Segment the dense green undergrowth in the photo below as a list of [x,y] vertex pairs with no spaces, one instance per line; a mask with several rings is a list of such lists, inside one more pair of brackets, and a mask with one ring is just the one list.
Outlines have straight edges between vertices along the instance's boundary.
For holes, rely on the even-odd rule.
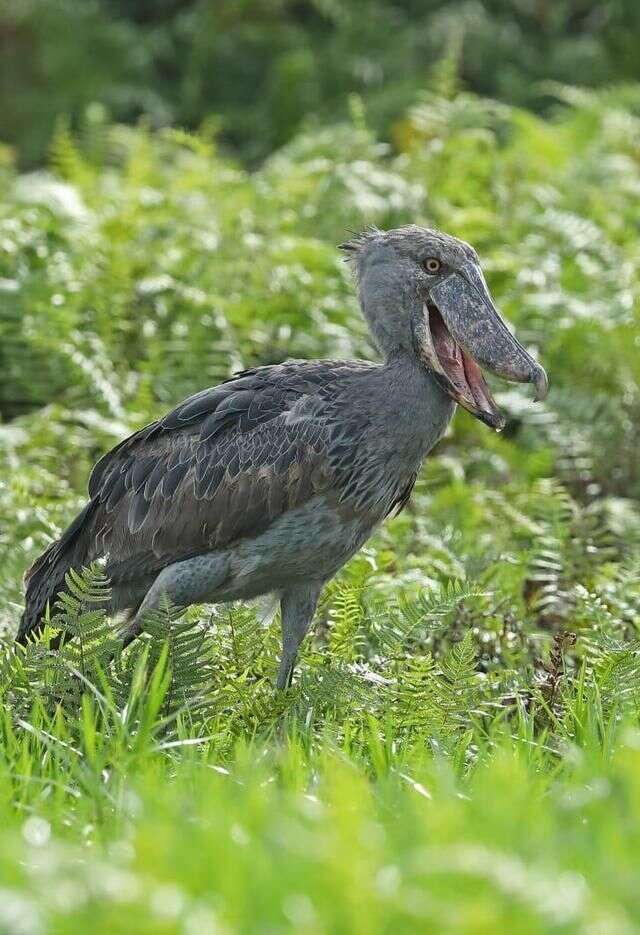
[[[376,142],[357,107],[350,123],[300,135],[251,175],[219,155],[213,138],[104,125],[94,110],[76,138],[61,126],[52,143],[50,170],[19,176],[7,163],[0,171],[0,622],[2,626],[0,756],[0,930],[18,933],[96,931],[202,932],[553,931],[632,932],[640,925],[636,869],[640,853],[640,639],[640,476],[636,454],[639,410],[637,195],[640,191],[640,90],[632,86],[595,94],[555,87],[560,109],[553,123],[478,97],[427,97],[400,122],[394,154]],[[408,509],[385,527],[326,589],[292,689],[274,698],[279,626],[266,606],[164,609],[149,621],[145,637],[120,654],[101,606],[108,586],[98,565],[72,578],[41,640],[16,653],[10,641],[20,614],[22,571],[81,506],[90,465],[109,446],[183,397],[245,366],[293,357],[372,355],[347,271],[335,248],[349,229],[411,222],[438,226],[475,243],[498,303],[549,371],[552,388],[546,403],[534,406],[521,388],[500,388],[499,399],[511,418],[501,437],[461,413],[426,465]],[[62,625],[77,635],[58,655],[47,644]]]

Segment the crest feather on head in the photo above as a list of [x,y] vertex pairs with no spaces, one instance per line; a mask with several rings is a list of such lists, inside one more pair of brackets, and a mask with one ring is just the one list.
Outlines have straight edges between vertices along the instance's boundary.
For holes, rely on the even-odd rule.
[[378,237],[382,236],[385,233],[373,225],[370,225],[360,232],[348,231],[353,234],[351,239],[338,245],[339,249],[348,254],[348,259],[353,254],[357,253],[365,244]]

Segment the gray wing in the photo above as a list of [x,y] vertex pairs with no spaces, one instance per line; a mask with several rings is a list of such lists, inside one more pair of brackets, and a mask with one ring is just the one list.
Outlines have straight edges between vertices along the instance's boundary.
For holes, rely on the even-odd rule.
[[351,453],[343,441],[345,424],[335,420],[335,403],[351,376],[372,367],[360,362],[318,361],[289,363],[247,371],[228,382],[192,396],[167,415],[131,436],[98,462],[90,478],[89,491],[95,507],[92,524],[92,557],[108,554],[111,575],[120,566],[133,574],[137,563],[147,572],[180,557],[220,548],[240,538],[260,533],[279,515],[308,501],[314,494],[335,489],[338,499]]

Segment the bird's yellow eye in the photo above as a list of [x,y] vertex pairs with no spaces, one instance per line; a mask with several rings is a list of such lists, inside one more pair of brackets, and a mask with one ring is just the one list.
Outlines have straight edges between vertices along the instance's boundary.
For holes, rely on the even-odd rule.
[[440,270],[442,264],[438,259],[433,257],[430,257],[424,260],[423,265],[425,269],[428,273],[434,274]]

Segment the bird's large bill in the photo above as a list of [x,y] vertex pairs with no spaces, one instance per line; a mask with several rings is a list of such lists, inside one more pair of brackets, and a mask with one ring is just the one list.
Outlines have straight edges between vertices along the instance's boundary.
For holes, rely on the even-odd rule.
[[426,335],[430,343],[432,369],[443,389],[462,406],[488,425],[498,430],[504,427],[505,419],[495,401],[479,366],[461,347],[453,338],[436,306],[429,304],[424,307],[424,312],[427,323]]
[[423,308],[423,319],[418,337],[420,349],[444,389],[461,405],[485,423],[497,429],[504,427],[505,420],[493,397],[480,368],[484,367],[496,375],[515,382],[532,382],[536,389],[536,399],[545,398],[548,384],[545,371],[527,352],[511,333],[494,305],[481,270],[476,264],[470,262],[432,287]]

